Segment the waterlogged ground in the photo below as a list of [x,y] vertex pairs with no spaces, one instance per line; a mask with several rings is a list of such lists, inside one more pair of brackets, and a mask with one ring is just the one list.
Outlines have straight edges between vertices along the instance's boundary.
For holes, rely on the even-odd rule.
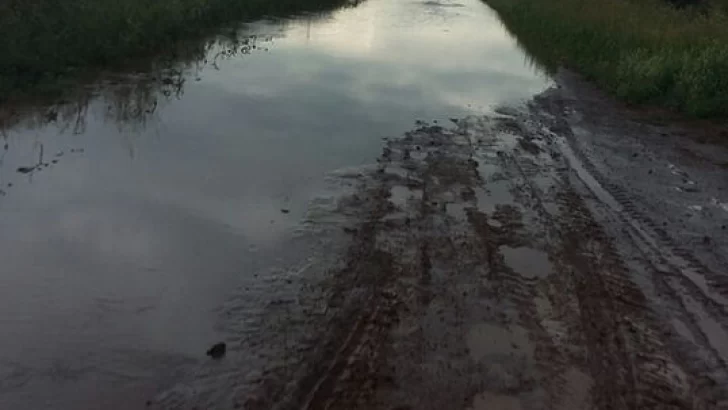
[[[374,161],[381,149],[383,136],[399,135],[419,120],[440,120],[488,111],[490,106],[526,99],[547,85],[486,6],[475,0],[443,3],[415,1],[373,0],[325,15],[250,24],[200,44],[176,63],[146,67],[131,75],[107,75],[99,85],[81,89],[58,104],[41,108],[3,107],[0,154],[0,409],[142,409],[150,399],[166,407],[190,408],[195,401],[216,409],[231,405],[234,388],[274,361],[240,345],[250,335],[258,336],[260,323],[271,325],[283,320],[283,312],[268,320],[261,316],[271,303],[299,293],[290,277],[321,269],[348,237],[339,227],[332,233],[319,226],[332,217],[333,199],[347,192],[339,176]],[[231,350],[223,362],[210,362],[204,353],[212,343],[227,340]],[[275,329],[269,336],[281,339],[283,334]]]
[[[186,62],[124,77],[108,75],[102,87],[83,91],[65,104],[34,111],[4,112],[6,146],[1,166],[0,229],[0,409],[219,409],[442,410],[629,409],[720,410],[728,408],[728,186],[724,177],[728,156],[724,129],[666,122],[619,107],[567,72],[546,81],[483,4],[373,0],[323,16],[250,24],[237,32],[237,41],[222,38],[203,45]],[[205,357],[205,351],[218,340],[227,342],[228,354],[218,361]]]

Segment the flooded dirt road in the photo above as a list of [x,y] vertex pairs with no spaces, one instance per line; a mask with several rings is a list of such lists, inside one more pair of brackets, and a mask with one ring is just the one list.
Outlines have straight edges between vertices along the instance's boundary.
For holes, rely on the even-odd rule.
[[[724,178],[728,149],[713,142],[724,130],[688,128],[636,118],[566,72],[547,82],[482,3],[373,0],[328,15],[246,25],[233,38],[210,40],[198,56],[159,70],[106,79],[104,85],[63,104],[24,113],[6,113],[0,204],[0,409],[385,409],[389,410],[674,409],[728,409],[728,184]],[[217,341],[227,342],[227,355],[217,361],[204,354]]]
[[[340,174],[373,161],[381,150],[382,136],[401,134],[418,119],[445,119],[488,111],[490,105],[518,101],[544,89],[546,83],[486,6],[475,0],[458,3],[374,0],[327,14],[247,24],[192,46],[192,52],[141,67],[132,74],[107,74],[98,83],[77,90],[55,105],[36,107],[1,107],[0,112],[0,374],[0,409],[124,409],[145,407],[147,400],[158,400],[168,407],[186,407],[193,397],[207,408],[221,408],[241,378],[253,377],[264,363],[276,362],[257,350],[241,348],[241,340],[257,334],[269,305],[298,291],[290,275],[321,269],[345,242],[345,232],[327,232],[318,226],[329,219],[332,201],[349,189],[334,182]],[[212,362],[204,353],[214,343],[224,340],[230,345],[225,360]]]
[[320,283],[320,301],[296,300],[297,305],[310,312],[289,322],[287,330],[307,335],[313,340],[295,350],[293,364],[269,369],[235,402],[248,409],[728,409],[728,307],[726,245],[726,182],[715,178],[725,166],[728,148],[693,140],[721,129],[689,129],[673,125],[640,122],[568,73],[560,73],[555,87],[520,106],[501,107],[492,115],[453,119],[451,124],[420,123],[417,128],[385,143],[377,165],[346,176],[357,188],[339,200],[335,213],[346,215],[339,227],[352,238],[345,257]]

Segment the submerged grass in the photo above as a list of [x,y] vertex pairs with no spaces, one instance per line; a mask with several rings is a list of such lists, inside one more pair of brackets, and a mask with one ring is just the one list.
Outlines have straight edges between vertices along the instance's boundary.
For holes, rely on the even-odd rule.
[[321,11],[345,4],[347,0],[3,0],[0,4],[0,102],[28,92],[36,93],[53,92],[64,87],[64,83],[94,69],[119,66],[129,59],[156,54],[180,42],[208,32],[212,28],[242,19],[271,15],[282,16],[303,12]]
[[485,0],[501,17],[507,28],[514,33],[526,50],[552,69],[562,65],[573,68],[613,94],[631,103],[658,105],[670,107],[696,117],[719,117],[728,115],[728,0],[719,0],[691,9],[677,9],[662,1],[651,0]]

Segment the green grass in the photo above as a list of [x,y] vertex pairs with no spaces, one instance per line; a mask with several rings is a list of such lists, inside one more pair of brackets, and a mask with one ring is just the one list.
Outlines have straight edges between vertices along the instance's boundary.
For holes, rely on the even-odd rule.
[[506,26],[526,50],[551,69],[562,66],[574,69],[618,97],[630,103],[656,105],[673,108],[695,117],[725,117],[728,112],[728,0],[718,0],[696,9],[676,9],[660,0],[485,0],[500,16]]
[[211,29],[241,20],[271,15],[281,16],[304,12],[322,11],[346,4],[347,0],[1,0],[0,5],[0,102],[20,95],[53,92],[63,88],[71,81],[94,70],[118,67],[133,59],[157,54],[174,47],[179,42],[209,33]]

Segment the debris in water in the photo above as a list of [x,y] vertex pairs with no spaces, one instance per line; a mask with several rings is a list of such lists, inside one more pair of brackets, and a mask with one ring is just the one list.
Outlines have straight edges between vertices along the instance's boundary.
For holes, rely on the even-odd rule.
[[221,358],[225,355],[226,351],[226,345],[223,341],[214,345],[207,351],[207,355],[213,358],[213,359],[217,359]]
[[18,169],[17,167],[17,172],[24,174],[27,174],[33,171],[37,167],[19,167]]

